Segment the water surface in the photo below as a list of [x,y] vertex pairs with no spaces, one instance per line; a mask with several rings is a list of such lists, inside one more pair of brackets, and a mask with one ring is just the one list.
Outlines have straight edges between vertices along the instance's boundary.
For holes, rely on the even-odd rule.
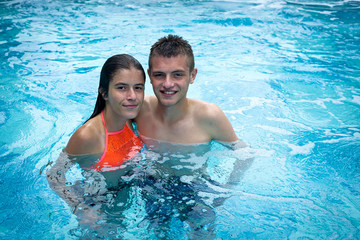
[[[207,189],[197,185],[190,196],[197,196],[211,214],[204,216],[195,211],[195,216],[209,220],[215,239],[358,239],[360,224],[359,160],[360,156],[360,50],[360,1],[282,0],[228,1],[122,1],[88,0],[70,1],[10,0],[0,2],[0,57],[1,61],[0,110],[0,176],[1,192],[0,239],[29,239],[35,236],[40,239],[76,239],[84,233],[79,227],[79,222],[71,207],[49,188],[45,172],[58,158],[73,131],[89,117],[95,103],[100,69],[106,58],[118,53],[132,54],[146,67],[150,46],[159,38],[170,33],[183,36],[193,47],[198,74],[195,83],[190,86],[189,96],[215,103],[221,107],[230,119],[238,136],[250,145],[254,159],[242,174],[241,179],[230,188],[206,182]],[[125,218],[109,225],[104,222],[101,234],[107,236],[120,236],[124,239],[140,239],[142,235],[161,238],[164,232],[182,239],[189,239],[191,224],[175,212],[162,212],[147,217],[145,195],[140,190],[155,191],[153,179],[146,182],[129,180],[133,198],[126,206]],[[234,155],[226,150],[216,149],[201,156],[191,155],[185,158],[204,167],[214,182],[225,183],[234,163]],[[179,161],[179,156],[144,156],[140,159],[154,164],[140,164],[136,176],[153,171],[167,173],[157,165]],[[204,180],[200,172],[190,168],[190,179],[185,177],[164,178],[160,185],[183,184],[184,192],[190,192],[189,181],[195,179]],[[164,209],[178,197],[170,187],[159,188],[155,195],[174,196],[173,200],[164,198]],[[218,194],[226,199],[215,206],[211,197]],[[151,86],[147,80],[145,93],[152,94]],[[79,168],[73,176],[79,177]]]

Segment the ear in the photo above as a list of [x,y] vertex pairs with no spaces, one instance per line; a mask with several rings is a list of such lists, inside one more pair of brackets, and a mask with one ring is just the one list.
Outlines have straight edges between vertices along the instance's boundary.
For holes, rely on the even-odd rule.
[[107,96],[108,97],[106,93],[103,89],[103,88],[100,87],[98,90],[99,92],[99,94],[101,94],[104,100],[107,100]]
[[190,84],[192,84],[195,80],[197,73],[197,68],[194,68],[192,72],[191,73],[190,80]]
[[152,83],[151,74],[151,70],[149,69],[147,69],[147,73],[149,77],[150,81],[151,85]]

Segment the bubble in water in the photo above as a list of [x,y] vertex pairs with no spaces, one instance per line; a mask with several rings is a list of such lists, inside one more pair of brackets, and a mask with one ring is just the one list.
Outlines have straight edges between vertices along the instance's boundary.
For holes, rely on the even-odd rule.
[[73,184],[73,182],[66,182],[65,185],[68,186],[72,186]]

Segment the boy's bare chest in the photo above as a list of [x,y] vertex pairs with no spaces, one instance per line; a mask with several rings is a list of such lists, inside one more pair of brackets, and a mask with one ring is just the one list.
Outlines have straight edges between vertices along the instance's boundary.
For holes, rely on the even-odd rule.
[[209,142],[211,139],[207,132],[206,132],[202,126],[192,119],[186,119],[172,123],[161,122],[161,121],[154,119],[148,119],[147,121],[143,121],[141,127],[138,128],[141,134],[147,137],[161,141],[182,144],[195,144]]

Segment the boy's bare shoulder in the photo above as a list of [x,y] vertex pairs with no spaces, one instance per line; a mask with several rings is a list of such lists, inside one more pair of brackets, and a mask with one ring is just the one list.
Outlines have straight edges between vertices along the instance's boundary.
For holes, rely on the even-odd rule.
[[147,95],[147,93],[144,97],[144,102],[148,102],[153,101],[157,99],[156,96],[152,95]]
[[227,117],[221,108],[215,104],[199,100],[191,100],[193,108],[195,119],[198,123],[209,135],[211,139],[223,142],[234,142],[238,140],[238,138],[235,133],[231,124]]
[[148,116],[153,111],[151,111],[154,107],[157,101],[156,97],[151,95],[145,95],[144,98],[143,105],[142,103],[141,109],[138,115],[135,119],[135,121],[140,119],[141,118]]
[[207,120],[213,120],[221,115],[223,114],[223,112],[216,104],[196,99],[189,99],[189,101],[192,107],[193,111],[197,119],[206,121]]

